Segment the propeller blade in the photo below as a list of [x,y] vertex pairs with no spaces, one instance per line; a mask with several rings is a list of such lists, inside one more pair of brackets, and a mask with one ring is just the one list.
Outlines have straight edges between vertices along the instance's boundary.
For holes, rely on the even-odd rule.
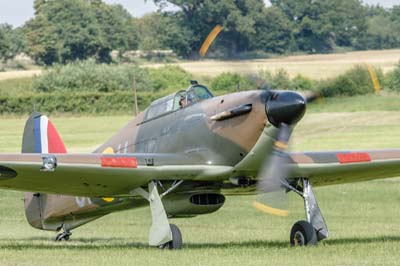
[[209,34],[206,39],[202,45],[200,50],[199,53],[201,57],[205,57],[206,54],[209,48],[213,42],[222,30],[223,29],[221,25],[216,25],[213,29]]
[[274,144],[272,152],[272,156],[268,157],[264,163],[259,174],[259,180],[258,187],[261,192],[270,192],[275,191],[281,188],[286,183],[286,179],[288,175],[289,167],[288,169],[289,158],[287,152],[289,139],[292,132],[292,128],[288,125],[284,123],[281,123],[277,136],[277,138]]
[[304,96],[306,103],[311,103],[317,100],[317,101],[322,102],[323,100],[323,96],[321,92],[309,91],[305,93]]
[[252,205],[259,210],[278,216],[286,216],[290,213],[284,209],[285,205],[287,183],[286,178],[288,177],[289,171],[288,165],[289,163],[289,158],[287,152],[289,139],[292,132],[292,127],[284,123],[280,123],[279,129],[276,140],[273,147],[272,154],[264,163],[258,175],[259,182],[258,183],[258,191],[262,194],[258,200]]
[[287,216],[288,212],[284,208],[287,190],[289,186],[287,179],[289,175],[289,171],[290,159],[288,153],[289,140],[293,130],[294,125],[303,117],[306,107],[306,99],[298,93],[291,91],[270,91],[270,95],[266,101],[265,105],[265,109],[269,122],[273,125],[278,128],[275,142],[272,148],[270,156],[266,156],[258,175],[257,189],[262,196],[252,205],[258,209],[271,214],[282,216]]
[[289,215],[289,212],[286,210],[275,208],[269,206],[265,204],[255,201],[253,202],[253,207],[260,211],[276,216],[285,217]]

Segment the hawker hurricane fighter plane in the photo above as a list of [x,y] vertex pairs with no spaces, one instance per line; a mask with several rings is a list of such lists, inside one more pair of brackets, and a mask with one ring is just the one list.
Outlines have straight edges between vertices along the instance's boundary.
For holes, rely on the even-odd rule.
[[[28,221],[35,228],[60,232],[56,240],[68,240],[73,229],[112,212],[150,205],[152,221],[149,236],[149,245],[174,249],[182,247],[182,237],[179,229],[167,220],[172,217],[188,217],[215,212],[224,205],[226,193],[249,191],[271,195],[277,192],[285,193],[293,191],[303,197],[306,219],[295,223],[290,233],[290,243],[301,245],[315,244],[328,236],[328,230],[311,187],[400,176],[400,150],[343,151],[291,153],[286,150],[292,130],[305,113],[306,99],[296,92],[264,90],[245,91],[214,97],[207,88],[193,81],[189,88],[155,101],[91,154],[68,154],[59,135],[47,117],[39,113],[33,113],[26,122],[22,146],[22,154],[0,154],[0,188],[25,191],[25,210]],[[258,208],[279,215],[285,215],[285,211],[267,203],[255,203]]]

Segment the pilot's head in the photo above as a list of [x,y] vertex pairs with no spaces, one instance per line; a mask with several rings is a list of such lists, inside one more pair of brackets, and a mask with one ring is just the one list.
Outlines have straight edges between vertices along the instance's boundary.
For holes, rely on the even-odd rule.
[[184,96],[183,95],[180,99],[179,104],[182,109],[186,104],[186,101]]

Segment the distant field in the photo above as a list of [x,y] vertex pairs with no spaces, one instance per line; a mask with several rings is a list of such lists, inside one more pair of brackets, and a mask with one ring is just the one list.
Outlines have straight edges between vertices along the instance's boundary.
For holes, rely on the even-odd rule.
[[[148,208],[113,214],[74,230],[71,241],[67,243],[56,243],[52,241],[54,233],[41,231],[31,228],[25,221],[21,192],[0,191],[0,265],[138,265],[343,265],[398,265],[398,253],[400,249],[400,214],[399,207],[400,179],[390,179],[369,182],[317,188],[314,189],[330,231],[330,238],[312,248],[291,248],[288,243],[288,235],[292,224],[296,221],[304,218],[302,200],[291,193],[289,203],[290,216],[286,218],[273,217],[257,211],[250,206],[254,196],[228,197],[225,206],[216,213],[189,219],[175,219],[171,221],[181,227],[184,241],[184,249],[180,251],[166,251],[147,247],[148,232],[151,221]],[[296,128],[292,146],[295,150],[347,149],[400,147],[400,112],[309,112]],[[71,152],[91,152],[98,143],[105,140],[118,128],[129,120],[129,116],[93,117],[67,117],[53,117],[54,123]],[[0,152],[19,152],[22,130],[25,118],[0,117]]]
[[23,70],[19,71],[14,71],[0,72],[0,81],[3,80],[10,79],[27,78],[32,77],[36,75],[40,75],[42,71],[43,70]]
[[[292,77],[300,74],[313,79],[320,79],[337,76],[357,64],[362,64],[367,63],[380,68],[385,72],[392,70],[395,65],[400,62],[400,49],[395,50],[389,50],[367,51],[332,54],[305,55],[295,56],[281,57],[270,59],[240,60],[234,61],[222,61],[206,60],[191,62],[176,63],[181,67],[198,77],[205,76],[215,76],[224,72],[232,72],[244,74],[258,73],[261,70],[266,70],[274,72],[280,69],[285,69]],[[150,65],[158,68],[161,64]]]
[[[337,76],[357,64],[362,64],[367,63],[380,68],[385,72],[392,70],[396,64],[400,62],[400,49],[393,49],[391,50],[363,51],[333,54],[302,55],[282,57],[267,59],[242,60],[226,61],[209,60],[207,59],[199,61],[185,61],[177,63],[172,63],[172,65],[178,65],[198,78],[205,76],[213,77],[224,72],[232,72],[244,74],[250,74],[259,72],[261,70],[266,70],[274,72],[280,69],[284,69],[293,77],[299,74],[315,79],[319,79]],[[36,75],[40,75],[41,70],[30,70],[26,71],[22,71],[0,72],[0,80],[32,77]],[[165,64],[159,64],[149,63],[143,65],[150,67],[159,67]]]

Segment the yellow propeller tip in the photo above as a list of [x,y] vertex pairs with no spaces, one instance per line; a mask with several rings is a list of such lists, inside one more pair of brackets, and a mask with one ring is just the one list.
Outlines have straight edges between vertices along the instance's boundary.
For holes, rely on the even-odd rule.
[[285,150],[288,148],[288,144],[280,141],[277,141],[274,143],[275,147],[276,147],[280,149]]
[[278,216],[285,217],[289,215],[289,213],[287,210],[283,210],[281,209],[275,208],[265,205],[265,204],[254,201],[253,203],[253,207],[263,212],[273,215]]
[[216,25],[207,37],[202,46],[199,52],[199,53],[201,57],[205,57],[206,54],[209,48],[215,39],[219,34],[222,30],[222,26],[220,25]]

